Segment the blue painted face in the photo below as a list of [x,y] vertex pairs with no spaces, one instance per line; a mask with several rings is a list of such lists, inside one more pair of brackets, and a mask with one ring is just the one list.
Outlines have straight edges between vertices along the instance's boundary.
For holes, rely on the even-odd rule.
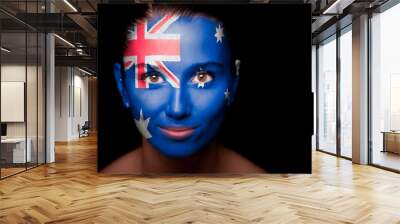
[[124,54],[124,65],[115,64],[114,71],[118,89],[122,97],[125,106],[130,108],[137,127],[143,136],[158,150],[163,154],[170,157],[184,157],[192,155],[209,144],[215,137],[224,118],[225,109],[232,99],[237,87],[238,81],[236,74],[231,74],[232,59],[229,45],[223,30],[223,24],[210,17],[200,15],[192,16],[186,16],[173,14],[151,15],[148,20],[137,23],[129,29],[126,48]]

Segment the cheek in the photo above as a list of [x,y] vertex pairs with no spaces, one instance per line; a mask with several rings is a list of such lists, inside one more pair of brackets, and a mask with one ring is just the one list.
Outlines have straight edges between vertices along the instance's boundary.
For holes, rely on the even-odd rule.
[[217,118],[223,118],[225,108],[226,104],[224,92],[228,88],[230,80],[229,81],[229,76],[225,75],[217,78],[213,84],[209,88],[205,89],[193,89],[192,92],[191,97],[193,108],[193,115],[198,117],[204,121],[214,122]]
[[193,116],[200,120],[204,122],[212,122],[219,117],[223,118],[223,111],[225,107],[225,102],[224,97],[223,90],[219,89],[209,89],[205,90],[192,90],[197,92],[191,94],[192,108],[192,112]]
[[142,109],[144,113],[148,116],[154,117],[161,112],[168,99],[168,95],[167,90],[162,88],[149,90],[150,89],[139,89],[133,88],[130,94],[130,104],[131,102],[133,112],[135,117],[138,117],[141,109]]

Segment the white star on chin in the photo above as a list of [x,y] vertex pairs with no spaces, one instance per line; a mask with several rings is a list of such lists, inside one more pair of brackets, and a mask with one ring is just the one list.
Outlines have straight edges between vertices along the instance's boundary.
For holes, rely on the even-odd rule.
[[149,117],[146,119],[143,118],[143,113],[141,108],[140,112],[140,116],[139,120],[134,119],[136,125],[140,133],[147,139],[151,138],[152,136],[148,130],[148,126],[150,119],[150,117]]
[[217,43],[220,42],[222,43],[222,37],[224,36],[223,31],[223,26],[222,28],[220,23],[217,28],[216,26],[216,32],[214,36],[218,39],[216,41]]

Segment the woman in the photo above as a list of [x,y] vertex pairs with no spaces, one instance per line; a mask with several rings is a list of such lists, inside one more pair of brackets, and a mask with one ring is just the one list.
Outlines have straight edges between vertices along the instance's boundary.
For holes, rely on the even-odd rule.
[[216,18],[207,15],[203,12],[198,12],[172,7],[163,7],[151,8],[145,17],[136,21],[128,28],[123,63],[114,64],[114,75],[119,93],[125,107],[130,110],[137,128],[143,137],[142,145],[119,158],[102,170],[107,173],[173,173],[177,172],[186,173],[255,173],[264,172],[262,169],[232,150],[224,147],[217,142],[216,136],[223,121],[225,112],[232,102],[238,88],[240,61],[233,57],[229,36],[224,29],[224,23]]

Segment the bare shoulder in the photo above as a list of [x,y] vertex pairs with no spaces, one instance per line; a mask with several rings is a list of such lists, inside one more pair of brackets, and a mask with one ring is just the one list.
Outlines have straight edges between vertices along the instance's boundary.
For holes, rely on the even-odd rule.
[[229,173],[265,173],[267,172],[238,153],[230,149],[223,147],[220,152],[220,157],[222,161],[220,163],[219,168],[220,172]]
[[124,174],[141,173],[141,156],[140,149],[135,149],[127,153],[114,161],[101,170],[102,173],[115,174]]

